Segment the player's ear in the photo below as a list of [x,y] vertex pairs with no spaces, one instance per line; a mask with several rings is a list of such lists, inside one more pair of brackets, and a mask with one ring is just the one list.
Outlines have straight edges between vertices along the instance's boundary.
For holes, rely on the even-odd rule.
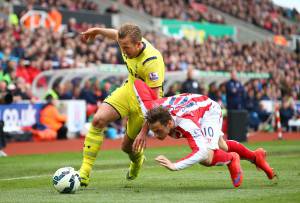
[[138,41],[137,43],[136,41],[136,47],[138,48],[142,47],[142,41]]
[[167,124],[168,129],[169,128],[173,128],[173,121],[171,120],[169,120]]

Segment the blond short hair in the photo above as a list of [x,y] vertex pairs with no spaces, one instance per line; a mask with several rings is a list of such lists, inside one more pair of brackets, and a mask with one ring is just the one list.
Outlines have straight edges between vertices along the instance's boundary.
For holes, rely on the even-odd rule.
[[132,42],[135,43],[136,43],[142,40],[142,34],[140,29],[137,25],[129,23],[126,23],[121,26],[118,31],[118,37],[119,39],[123,39],[128,36],[130,37]]

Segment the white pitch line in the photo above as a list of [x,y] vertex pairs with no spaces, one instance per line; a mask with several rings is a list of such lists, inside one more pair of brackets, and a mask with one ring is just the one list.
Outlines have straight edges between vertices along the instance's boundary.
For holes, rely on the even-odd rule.
[[14,180],[29,179],[39,178],[49,176],[51,175],[36,175],[34,176],[28,176],[18,177],[12,178],[0,179],[0,181],[10,181]]
[[[43,175],[27,176],[18,177],[12,178],[8,178],[0,179],[0,181],[10,181],[26,179],[33,179],[46,177],[50,177],[53,175],[49,174],[45,174]],[[95,173],[99,173],[112,171],[123,170],[128,170],[126,169],[114,168],[116,169],[106,169],[96,170],[92,171]],[[147,167],[142,167],[145,168],[152,168],[156,166],[149,166]]]

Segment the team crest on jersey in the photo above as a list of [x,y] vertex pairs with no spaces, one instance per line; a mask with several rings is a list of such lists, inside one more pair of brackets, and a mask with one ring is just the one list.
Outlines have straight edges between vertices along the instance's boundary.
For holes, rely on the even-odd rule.
[[149,78],[151,81],[155,81],[159,79],[158,72],[152,72],[150,73],[149,74]]

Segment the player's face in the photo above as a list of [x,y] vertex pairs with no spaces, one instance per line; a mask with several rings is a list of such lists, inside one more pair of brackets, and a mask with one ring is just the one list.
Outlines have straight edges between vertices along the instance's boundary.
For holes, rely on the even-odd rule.
[[121,49],[124,54],[127,55],[128,58],[133,58],[137,56],[139,54],[140,50],[140,44],[141,44],[140,42],[134,43],[132,41],[129,36],[128,38],[128,36],[123,39],[119,39],[118,42]]
[[170,120],[168,124],[165,126],[163,125],[158,121],[153,124],[148,125],[153,132],[155,137],[161,140],[163,140],[170,134],[171,130],[173,127],[173,121]]

